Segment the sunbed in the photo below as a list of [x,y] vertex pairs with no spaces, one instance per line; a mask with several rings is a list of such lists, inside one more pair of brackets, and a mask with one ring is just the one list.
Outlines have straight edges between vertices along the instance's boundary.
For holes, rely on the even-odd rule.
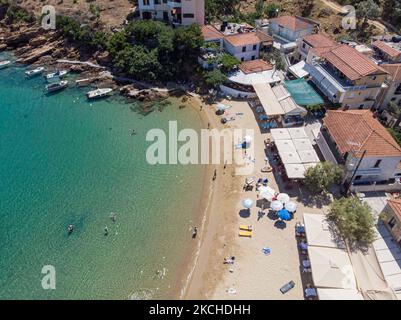
[[239,232],[239,236],[244,237],[252,237],[252,231],[246,231],[242,230],[240,231]]
[[254,228],[250,225],[240,225],[239,229],[242,230],[248,231],[252,231],[253,229]]

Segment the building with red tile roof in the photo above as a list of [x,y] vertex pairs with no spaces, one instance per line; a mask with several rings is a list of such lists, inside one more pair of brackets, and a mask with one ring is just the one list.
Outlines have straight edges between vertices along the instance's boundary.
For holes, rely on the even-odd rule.
[[252,60],[244,62],[240,64],[239,68],[243,73],[248,74],[254,73],[257,72],[261,72],[271,70],[273,69],[273,66],[269,63],[263,60],[259,59],[255,60]]
[[389,73],[386,82],[386,87],[383,93],[383,95],[379,105],[383,108],[387,107],[390,102],[391,102],[397,105],[401,105],[401,63],[397,63],[393,64],[382,64],[381,67]]
[[353,186],[363,186],[363,191],[368,191],[372,188],[378,188],[375,190],[388,190],[385,188],[401,190],[401,184],[395,184],[395,178],[401,174],[401,170],[399,166],[401,159],[401,148],[385,127],[376,119],[371,111],[367,110],[350,110],[346,111],[334,110],[328,110],[324,119],[321,131],[331,149],[333,154],[337,156],[337,161],[344,164],[346,172],[344,180],[349,183],[352,179]]
[[281,16],[270,20],[269,31],[270,34],[279,41],[281,41],[285,43],[294,42],[303,37],[312,34],[317,24],[304,18],[292,16]]
[[401,62],[401,45],[382,41],[379,40],[372,42],[372,46],[375,51],[376,54],[378,59],[383,60],[385,61],[383,62],[388,62],[392,63]]

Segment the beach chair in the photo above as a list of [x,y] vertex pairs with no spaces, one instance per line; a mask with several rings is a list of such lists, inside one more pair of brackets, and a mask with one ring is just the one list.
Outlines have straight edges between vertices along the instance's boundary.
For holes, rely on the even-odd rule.
[[239,236],[242,237],[252,237],[252,231],[250,231],[240,230],[239,232]]
[[295,282],[293,281],[289,281],[289,282],[280,288],[280,290],[282,293],[283,294],[287,293],[290,290],[295,287]]
[[240,225],[239,229],[242,230],[249,231],[253,231],[253,227],[250,225]]

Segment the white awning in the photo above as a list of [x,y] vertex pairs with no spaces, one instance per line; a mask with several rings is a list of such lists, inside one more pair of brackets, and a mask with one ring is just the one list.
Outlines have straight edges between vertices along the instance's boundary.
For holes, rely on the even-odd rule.
[[288,129],[282,128],[276,128],[270,130],[272,137],[276,144],[278,140],[286,140],[291,139],[291,137],[288,131]]
[[296,151],[294,152],[282,152],[280,153],[280,157],[283,163],[286,164],[301,164],[301,160],[299,156]]
[[287,177],[291,179],[301,179],[305,178],[304,173],[305,173],[305,169],[304,165],[300,164],[284,164],[285,170],[286,168]]
[[308,138],[308,136],[305,131],[305,127],[297,127],[293,128],[288,128],[288,132],[289,132],[292,139],[301,139]]
[[306,61],[302,60],[301,61],[289,67],[289,71],[295,76],[298,78],[302,78],[308,76],[309,74],[309,73],[305,68],[305,62]]
[[315,150],[311,149],[313,150],[302,150],[298,151],[299,158],[300,158],[302,163],[320,163],[319,158],[316,153]]
[[297,152],[293,142],[292,140],[276,140],[275,143],[279,153],[281,156],[281,153],[290,152]]
[[269,70],[261,72],[256,72],[248,74],[245,74],[243,71],[239,70],[229,76],[228,79],[229,81],[237,83],[244,85],[265,84],[266,85],[270,83],[280,82],[281,80],[279,76],[277,71],[273,70]]
[[253,86],[258,97],[260,102],[264,109],[266,114],[269,116],[275,116],[284,115],[285,113],[270,86],[266,83],[254,83]]
[[308,246],[308,253],[311,265],[313,281],[316,287],[351,289],[356,289],[356,281],[352,265],[348,254],[345,250],[334,248]]
[[317,292],[318,294],[319,300],[364,300],[362,294],[357,291],[358,290],[348,289],[335,289],[317,288]]
[[292,140],[295,147],[297,151],[312,150],[314,150],[311,142],[309,139],[303,138],[305,139],[294,139]]
[[335,248],[345,248],[345,244],[342,240],[338,238],[335,228],[331,222],[327,221],[326,215],[320,214],[316,214],[304,213],[303,216],[308,246],[315,246]]

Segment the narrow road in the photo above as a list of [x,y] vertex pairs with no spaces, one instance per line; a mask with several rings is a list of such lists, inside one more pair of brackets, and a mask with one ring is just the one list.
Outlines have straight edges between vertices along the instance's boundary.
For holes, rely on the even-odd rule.
[[[348,12],[341,5],[335,2],[328,0],[321,0],[324,4],[332,9],[337,12],[340,13],[346,14]],[[372,20],[368,20],[368,23],[375,26],[377,28],[383,32],[387,30],[386,26],[379,22],[380,21]]]

